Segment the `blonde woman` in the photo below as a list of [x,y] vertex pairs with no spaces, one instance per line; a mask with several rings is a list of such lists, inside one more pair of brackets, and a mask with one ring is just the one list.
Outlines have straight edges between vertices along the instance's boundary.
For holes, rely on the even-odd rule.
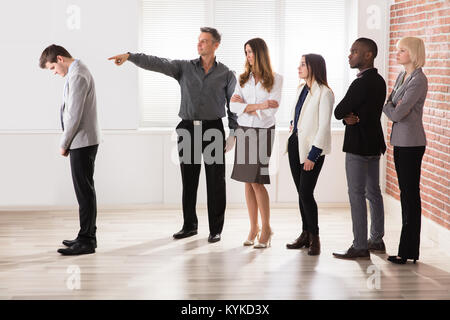
[[308,54],[301,57],[299,69],[299,79],[303,80],[299,87],[297,94],[297,100],[292,112],[291,125],[287,148],[292,176],[299,195],[299,205],[303,226],[301,235],[294,241],[286,245],[288,249],[309,248],[308,255],[320,255],[320,246],[317,205],[313,193],[324,161],[325,155],[331,153],[331,118],[334,101],[334,95],[327,82],[326,67],[325,61],[321,55],[315,54]]
[[[270,222],[270,213],[269,196],[264,184],[270,184],[268,168],[275,129],[275,114],[278,109],[281,97],[282,83],[282,77],[272,71],[268,48],[264,40],[259,38],[255,38],[245,42],[244,49],[246,60],[244,73],[240,75],[230,105],[230,110],[238,115],[237,121],[239,126],[235,135],[237,139],[236,143],[235,162],[231,178],[245,183],[245,192],[250,222],[250,231],[247,239],[244,243],[245,247],[254,245],[254,248],[266,248],[270,246],[272,233]],[[258,223],[258,209],[261,215],[262,229],[260,230]],[[259,242],[254,244],[260,231]]]
[[405,264],[409,258],[415,262],[419,257],[421,214],[420,182],[421,166],[426,144],[426,137],[422,121],[423,110],[428,88],[428,81],[422,69],[425,63],[425,47],[423,42],[420,38],[412,37],[404,37],[397,43],[397,62],[405,68],[398,76],[392,92],[383,108],[383,112],[393,121],[390,143],[394,146],[394,160],[399,184],[402,212],[402,228],[400,242],[397,256],[389,256],[388,260],[397,264]]

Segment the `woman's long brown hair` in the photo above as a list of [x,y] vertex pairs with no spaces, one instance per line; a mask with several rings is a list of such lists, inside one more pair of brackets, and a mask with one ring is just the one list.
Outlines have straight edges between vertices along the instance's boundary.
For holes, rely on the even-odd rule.
[[251,73],[261,79],[261,84],[269,93],[274,85],[274,76],[271,65],[268,47],[263,39],[259,38],[255,38],[251,39],[244,44],[244,51],[246,55],[245,49],[248,44],[253,52],[254,56],[254,65],[252,66],[249,64],[247,58],[246,60],[244,73],[240,75],[239,82],[242,88],[249,79]]
[[302,56],[305,57],[305,62],[308,69],[308,76],[310,77],[312,76],[315,81],[320,85],[324,85],[332,90],[331,89],[328,84],[327,79],[326,64],[324,59],[321,55],[317,54],[311,54],[306,54]]

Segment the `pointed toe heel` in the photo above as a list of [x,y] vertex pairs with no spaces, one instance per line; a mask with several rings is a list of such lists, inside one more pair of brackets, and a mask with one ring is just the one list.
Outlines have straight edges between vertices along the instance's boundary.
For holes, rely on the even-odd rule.
[[254,238],[252,239],[249,238],[243,242],[243,246],[254,246],[255,242],[255,238],[257,240],[259,240],[260,231],[261,231],[259,228]]

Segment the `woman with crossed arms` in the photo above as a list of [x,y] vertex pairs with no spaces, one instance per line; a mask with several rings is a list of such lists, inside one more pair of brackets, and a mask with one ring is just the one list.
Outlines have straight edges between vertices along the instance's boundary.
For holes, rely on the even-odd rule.
[[426,146],[426,137],[422,120],[424,103],[426,98],[428,87],[428,81],[422,69],[425,63],[425,47],[423,42],[420,38],[412,37],[404,37],[397,43],[397,62],[403,66],[404,70],[399,75],[393,89],[382,111],[393,121],[390,142],[394,147],[394,160],[400,192],[402,215],[402,228],[400,242],[397,256],[389,256],[388,260],[393,263],[400,264],[405,264],[408,259],[412,259],[415,263],[419,256],[421,220],[421,209],[420,186],[421,165]]
[[[270,246],[272,233],[270,225],[270,207],[269,196],[264,184],[270,184],[268,168],[275,131],[275,113],[277,112],[281,97],[282,85],[282,77],[272,71],[268,48],[264,40],[259,38],[254,38],[245,43],[244,48],[246,60],[244,73],[239,76],[234,94],[231,99],[230,110],[238,115],[237,121],[239,126],[235,133],[237,139],[234,166],[231,178],[238,181],[245,182],[245,192],[250,222],[250,231],[248,237],[244,242],[244,246],[254,246],[254,248],[266,248]],[[258,221],[258,208],[261,215],[262,228],[258,243],[254,243],[260,231]]]

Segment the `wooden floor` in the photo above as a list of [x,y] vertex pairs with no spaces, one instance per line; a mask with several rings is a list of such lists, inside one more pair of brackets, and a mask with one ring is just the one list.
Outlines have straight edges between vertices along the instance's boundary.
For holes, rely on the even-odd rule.
[[[199,235],[181,240],[173,240],[171,236],[181,225],[181,210],[135,208],[128,210],[101,210],[98,215],[98,248],[95,254],[69,257],[60,255],[56,252],[62,240],[73,238],[77,231],[78,221],[76,211],[0,212],[0,299],[252,299],[450,299],[450,260],[448,255],[422,232],[420,261],[416,264],[394,265],[385,260],[387,255],[371,255],[371,260],[357,262],[334,259],[331,252],[347,249],[353,240],[349,208],[319,208],[319,217],[322,251],[319,257],[308,256],[305,250],[285,250],[285,244],[299,236],[300,220],[297,209],[272,209],[273,240],[271,249],[261,250],[241,246],[249,231],[246,209],[227,209],[222,241],[214,244],[207,243],[208,230],[206,210],[199,210]],[[400,232],[399,213],[387,213],[385,242],[389,254],[396,254]]]

